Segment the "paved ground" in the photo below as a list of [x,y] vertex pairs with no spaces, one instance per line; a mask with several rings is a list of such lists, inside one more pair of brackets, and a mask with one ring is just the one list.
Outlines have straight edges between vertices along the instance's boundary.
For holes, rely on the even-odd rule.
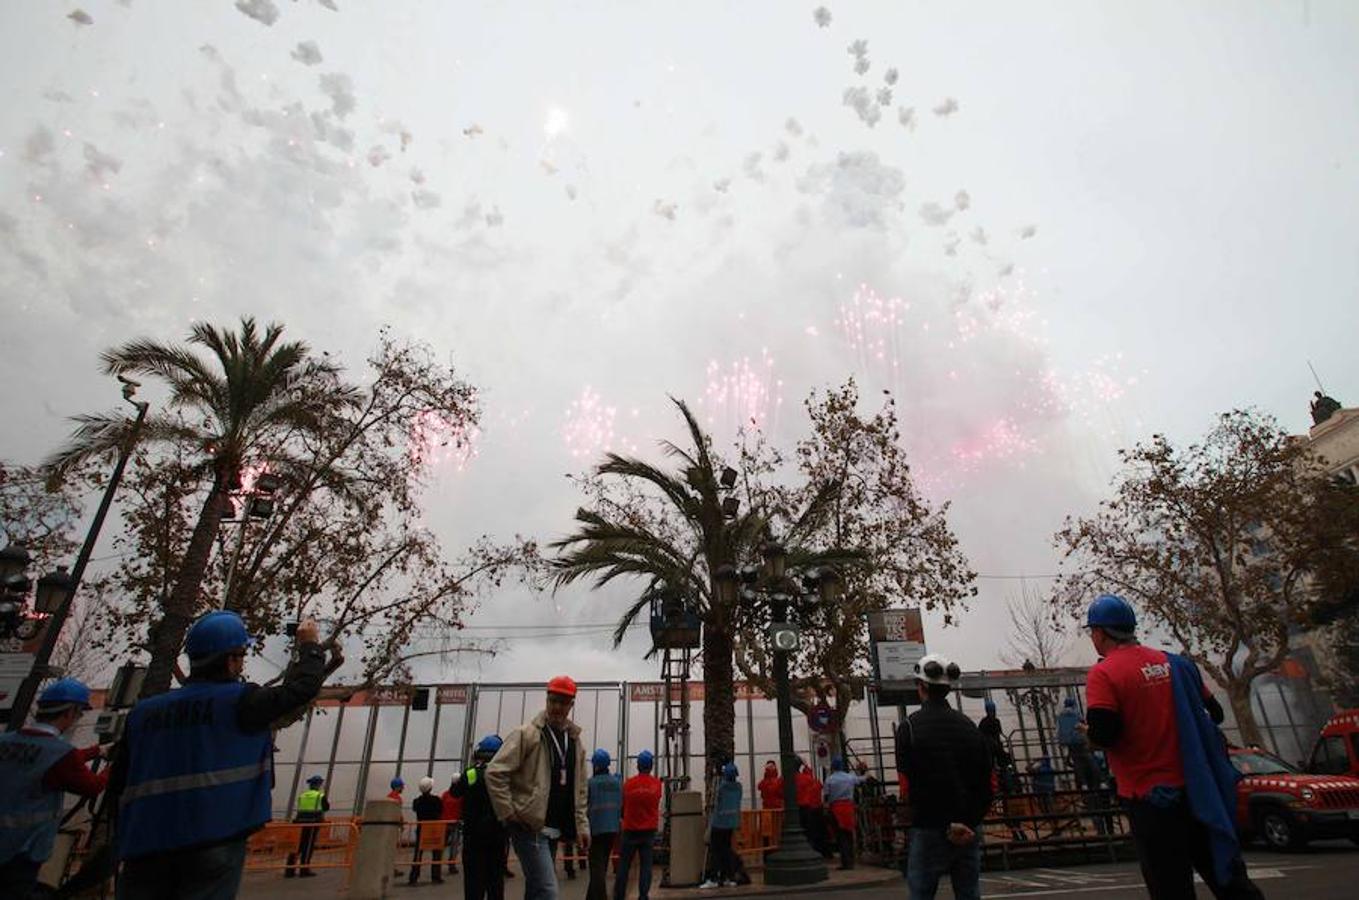
[[[1256,850],[1248,851],[1247,861],[1252,875],[1268,899],[1304,898],[1308,900],[1350,900],[1359,895],[1359,849],[1346,842],[1327,842],[1298,853],[1280,854]],[[1125,863],[1056,868],[1040,868],[984,874],[982,895],[987,898],[1043,897],[1052,900],[1082,900],[1086,898],[1134,898],[1146,896],[1135,864]],[[835,880],[813,896],[830,900],[905,900],[906,887],[898,874],[880,869],[861,868],[851,873],[832,872]],[[248,873],[240,896],[254,898],[313,898],[343,895],[344,873],[332,871],[311,879],[284,879],[278,874]],[[417,900],[462,897],[462,884],[458,876],[448,876],[441,886],[423,881],[414,888],[398,882],[389,896]],[[652,891],[654,899],[687,897],[783,896],[788,891],[724,889],[709,891]],[[583,900],[586,880],[582,874],[574,881],[562,881],[562,900]],[[515,879],[507,883],[507,898],[522,897],[522,881]],[[953,896],[945,886],[938,895],[943,900]],[[1200,898],[1212,897],[1205,887],[1199,886]]]

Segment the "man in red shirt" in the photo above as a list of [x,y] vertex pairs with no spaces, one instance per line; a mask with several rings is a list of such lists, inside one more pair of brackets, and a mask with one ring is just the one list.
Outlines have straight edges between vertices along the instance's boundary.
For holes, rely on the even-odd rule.
[[831,855],[827,841],[822,799],[823,785],[805,761],[799,759],[800,769],[795,779],[796,797],[799,810],[800,823],[809,842],[816,851],[829,859]]
[[622,811],[622,832],[613,900],[626,900],[631,859],[635,853],[639,858],[638,888],[640,900],[649,900],[652,870],[652,853],[655,837],[659,824],[659,807],[663,790],[661,781],[651,774],[655,758],[649,749],[638,753],[637,762],[638,773],[623,784]]
[[[1227,881],[1216,876],[1208,826],[1194,815],[1187,795],[1182,741],[1193,742],[1191,759],[1226,753],[1217,734],[1212,737],[1217,746],[1205,746],[1200,733],[1181,735],[1173,679],[1174,664],[1165,652],[1140,645],[1135,638],[1136,614],[1122,597],[1108,594],[1097,597],[1088,610],[1087,623],[1099,661],[1087,674],[1087,724],[1078,726],[1094,745],[1105,749],[1120,799],[1127,810],[1145,884],[1153,900],[1191,900],[1196,896],[1192,877],[1196,869],[1217,898],[1263,898],[1249,879],[1237,848]],[[1199,681],[1196,698],[1214,722],[1220,725],[1224,712]]]
[[779,774],[777,764],[772,760],[768,760],[765,765],[764,774],[757,787],[761,797],[763,809],[778,810],[784,808],[783,789],[783,780]]
[[33,721],[16,732],[0,734],[0,897],[27,897],[36,888],[38,871],[53,851],[62,809],[64,791],[87,797],[97,796],[107,785],[109,769],[94,775],[86,767],[87,762],[103,754],[99,746],[77,749],[62,738],[90,707],[90,689],[75,679],[65,677],[48,686],[39,697]]
[[461,777],[460,773],[454,773],[449,789],[441,794],[442,808],[442,818],[449,822],[446,831],[446,843],[449,874],[457,874],[458,870],[455,860],[460,850],[462,831],[462,798],[453,795],[453,790]]

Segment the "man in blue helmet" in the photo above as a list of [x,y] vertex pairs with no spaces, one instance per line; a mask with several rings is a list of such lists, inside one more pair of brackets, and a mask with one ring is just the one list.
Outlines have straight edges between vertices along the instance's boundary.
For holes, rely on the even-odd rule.
[[485,776],[486,766],[502,746],[501,737],[493,734],[481,738],[474,749],[473,764],[451,788],[451,793],[463,801],[462,816],[464,831],[462,854],[465,900],[503,900],[507,855],[507,835],[493,807]]
[[724,886],[737,886],[736,876],[741,864],[732,847],[734,833],[740,826],[742,794],[742,787],[738,779],[739,770],[733,762],[727,762],[722,768],[710,822],[709,846],[711,859],[709,876],[699,887],[704,890]]
[[35,888],[40,867],[52,854],[66,791],[85,797],[97,796],[107,785],[108,771],[93,775],[86,767],[86,763],[102,754],[98,745],[78,750],[62,738],[90,707],[90,690],[75,678],[63,678],[51,684],[40,694],[32,721],[16,732],[0,733],[0,897],[27,897]]
[[183,897],[234,897],[240,885],[248,837],[271,818],[272,756],[272,723],[305,707],[319,692],[327,665],[314,620],[300,622],[296,634],[296,659],[277,686],[261,687],[242,681],[246,652],[254,643],[237,613],[216,610],[196,620],[188,631],[185,646],[191,672],[184,686],[139,702],[128,717],[124,745],[115,764],[114,784],[121,785],[116,853],[123,864],[118,888],[120,900]]
[[628,779],[623,786],[622,807],[622,833],[613,900],[626,900],[631,861],[634,855],[638,857],[638,886],[640,900],[649,900],[652,872],[652,853],[659,824],[659,808],[663,792],[662,782],[653,775],[654,755],[648,748],[638,754],[636,762],[638,774]]
[[609,858],[621,825],[622,788],[619,776],[610,773],[611,758],[609,752],[600,748],[595,750],[591,758],[593,773],[587,784],[587,814],[591,837],[588,860],[589,880],[586,896],[588,900],[608,900],[607,883]]
[[1196,896],[1193,875],[1196,870],[1217,898],[1259,898],[1263,896],[1247,877],[1235,829],[1236,776],[1216,726],[1224,718],[1220,704],[1209,695],[1194,664],[1186,658],[1140,645],[1136,638],[1136,613],[1124,598],[1106,593],[1093,600],[1086,617],[1092,643],[1100,659],[1087,675],[1087,724],[1079,727],[1096,747],[1104,748],[1130,822],[1144,881],[1153,900],[1188,900]]

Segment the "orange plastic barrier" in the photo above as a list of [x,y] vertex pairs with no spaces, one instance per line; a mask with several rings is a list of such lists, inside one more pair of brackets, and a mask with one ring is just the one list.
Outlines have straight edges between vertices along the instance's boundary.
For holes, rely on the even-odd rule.
[[314,824],[271,821],[247,840],[246,871],[268,871],[300,866],[300,861],[296,859],[289,863],[288,857],[298,853],[304,830],[315,829],[317,834],[312,856],[306,867],[313,869],[334,868],[350,868],[358,842],[359,822],[353,818],[333,818]]
[[[443,851],[448,848],[449,829],[461,820],[427,820],[423,821],[405,820],[402,824],[401,835],[398,847],[398,858],[395,863],[396,868],[407,868],[414,864],[414,851]],[[460,852],[441,859],[441,863],[446,865],[460,862]],[[421,865],[427,865],[433,862],[432,856],[427,853],[422,853]]]

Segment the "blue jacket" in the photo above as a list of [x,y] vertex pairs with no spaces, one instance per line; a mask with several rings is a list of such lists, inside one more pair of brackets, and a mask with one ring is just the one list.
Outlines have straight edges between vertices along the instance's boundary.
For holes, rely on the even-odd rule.
[[1080,714],[1074,709],[1064,709],[1057,717],[1058,743],[1065,747],[1069,747],[1084,744],[1086,739],[1076,730],[1081,720]]
[[1203,706],[1203,684],[1197,668],[1191,660],[1176,654],[1166,653],[1170,668],[1186,794],[1192,814],[1208,829],[1215,873],[1220,884],[1229,883],[1234,862],[1241,853],[1235,825],[1236,787],[1240,776],[1230,762],[1222,736]]
[[842,771],[834,771],[826,778],[823,791],[825,800],[828,804],[843,800],[853,801],[855,789],[863,779],[856,775]]
[[717,792],[717,798],[713,809],[711,827],[720,830],[734,830],[740,827],[740,817],[742,797],[742,785],[737,781],[729,781],[724,779],[720,782]]
[[184,687],[142,701],[132,710],[127,723],[127,776],[121,799],[118,834],[118,857],[124,859],[194,847],[245,836],[261,827],[271,817],[272,743],[270,731],[247,733],[238,728],[236,707],[246,685],[228,682],[191,682]]
[[47,770],[73,750],[72,746],[60,737],[16,732],[0,734],[0,865],[22,855],[35,862],[45,861],[51,855],[62,809],[63,792],[44,789],[42,782]]
[[621,808],[622,788],[620,776],[604,773],[592,776],[587,783],[589,828],[591,835],[614,833],[619,833],[621,825]]

